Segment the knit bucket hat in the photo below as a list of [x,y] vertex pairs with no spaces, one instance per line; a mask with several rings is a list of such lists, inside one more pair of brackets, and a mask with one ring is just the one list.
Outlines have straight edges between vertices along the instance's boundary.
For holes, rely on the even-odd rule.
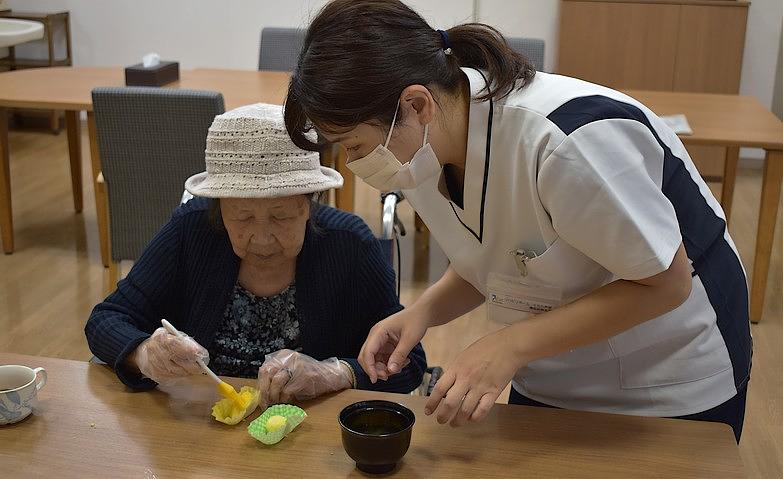
[[285,130],[282,106],[259,103],[240,107],[215,117],[208,131],[205,151],[206,171],[192,176],[185,183],[186,190],[195,196],[214,198],[273,198],[320,192],[343,186],[343,178],[337,171],[320,165],[318,153],[301,150],[293,144]]

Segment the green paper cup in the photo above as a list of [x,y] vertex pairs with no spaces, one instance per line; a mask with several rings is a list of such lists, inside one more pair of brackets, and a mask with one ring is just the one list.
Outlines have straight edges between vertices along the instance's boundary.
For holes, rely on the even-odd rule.
[[[282,404],[271,406],[257,418],[248,425],[248,433],[257,440],[267,445],[272,445],[279,442],[302,422],[307,416],[304,410],[295,406]],[[277,415],[287,418],[285,427],[273,432],[268,432],[266,426],[268,419]]]

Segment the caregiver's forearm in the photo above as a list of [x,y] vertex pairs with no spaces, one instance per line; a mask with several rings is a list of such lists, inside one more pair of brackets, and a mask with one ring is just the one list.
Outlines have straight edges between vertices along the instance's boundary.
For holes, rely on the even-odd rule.
[[449,322],[473,310],[484,302],[485,297],[469,283],[459,276],[450,265],[443,276],[433,285],[424,292],[415,303],[407,309],[420,313],[420,317],[425,318],[428,327],[441,325]]
[[599,289],[570,304],[508,327],[505,331],[512,336],[511,341],[521,365],[540,359],[553,356],[612,337],[637,325],[671,311],[684,302],[690,294],[691,280],[687,257],[681,245],[670,268],[661,274],[639,281],[618,280]]

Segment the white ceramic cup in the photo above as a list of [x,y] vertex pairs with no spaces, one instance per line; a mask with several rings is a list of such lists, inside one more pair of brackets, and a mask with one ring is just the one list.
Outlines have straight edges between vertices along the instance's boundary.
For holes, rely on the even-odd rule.
[[36,397],[39,390],[46,384],[47,378],[46,371],[42,368],[31,368],[19,365],[0,365],[0,425],[12,424],[21,421],[32,413],[32,404]]

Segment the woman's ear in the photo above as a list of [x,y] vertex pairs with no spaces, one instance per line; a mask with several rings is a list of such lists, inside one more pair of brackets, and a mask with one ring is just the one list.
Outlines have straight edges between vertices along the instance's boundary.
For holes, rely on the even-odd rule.
[[434,119],[438,106],[432,94],[429,89],[422,85],[410,85],[403,90],[401,97],[401,103],[400,107],[403,111],[403,118],[408,118],[408,115],[415,115],[419,124],[423,125],[428,124]]

